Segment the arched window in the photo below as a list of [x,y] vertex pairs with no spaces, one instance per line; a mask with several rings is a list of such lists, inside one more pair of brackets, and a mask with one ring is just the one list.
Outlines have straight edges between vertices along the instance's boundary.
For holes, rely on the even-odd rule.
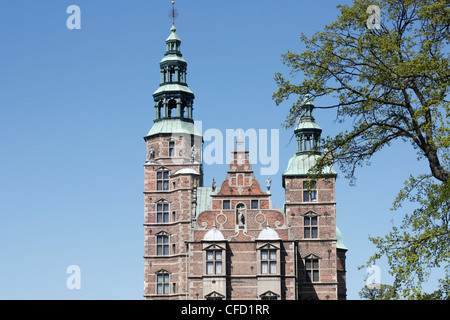
[[175,72],[174,68],[171,68],[169,71],[169,82],[173,82]]
[[176,110],[176,101],[174,99],[170,99],[172,100],[169,100],[168,105],[168,115],[166,115],[170,118],[176,116],[175,112],[173,111]]

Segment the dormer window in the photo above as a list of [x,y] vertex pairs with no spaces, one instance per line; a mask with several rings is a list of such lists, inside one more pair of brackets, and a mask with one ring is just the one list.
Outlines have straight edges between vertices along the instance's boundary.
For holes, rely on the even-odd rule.
[[[207,276],[225,276],[226,254],[224,245],[222,241],[226,241],[221,233],[221,232],[214,228],[210,231],[209,235],[205,235],[204,242],[205,240],[203,252],[204,265],[203,274]],[[210,238],[218,238],[216,239],[222,242],[222,244],[214,243],[210,245],[206,242],[214,241]]]
[[268,291],[260,295],[261,300],[278,300],[280,296],[280,295],[277,294],[271,291]]
[[275,243],[267,243],[258,248],[257,256],[258,260],[258,275],[263,276],[274,276],[280,275],[280,254],[279,243],[277,242]]
[[207,250],[206,253],[206,274],[211,275],[221,275],[222,273],[222,264],[223,266],[222,259],[222,251],[223,250],[220,249],[216,250]]
[[261,274],[277,274],[277,250],[273,249],[263,249],[260,251],[261,259]]

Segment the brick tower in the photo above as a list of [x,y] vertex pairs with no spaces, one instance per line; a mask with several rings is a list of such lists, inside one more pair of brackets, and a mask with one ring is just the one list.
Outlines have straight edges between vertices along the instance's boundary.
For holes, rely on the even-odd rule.
[[329,299],[333,300],[346,298],[345,271],[345,254],[347,250],[342,241],[342,236],[336,225],[336,213],[335,182],[337,174],[332,166],[325,167],[322,172],[321,179],[311,180],[309,171],[321,155],[320,146],[320,137],[322,130],[315,120],[312,114],[314,106],[307,96],[302,106],[302,115],[294,131],[297,142],[297,152],[289,161],[288,166],[282,177],[282,182],[285,189],[285,214],[287,223],[290,228],[290,237],[295,240],[298,247],[298,256],[297,260],[298,268],[297,282],[299,299]]
[[202,185],[202,166],[201,161],[202,137],[194,126],[193,113],[193,106],[194,94],[188,87],[186,80],[187,63],[182,56],[180,49],[181,42],[176,33],[176,27],[172,25],[170,36],[166,39],[166,53],[160,63],[161,82],[159,87],[153,94],[155,105],[155,119],[152,128],[144,138],[147,149],[147,158],[144,166],[145,180],[144,198],[145,202],[144,225],[145,237],[144,260],[145,266],[144,295],[145,299],[178,299],[185,298],[187,255],[185,241],[188,241],[191,233],[192,214],[195,210],[195,188]]

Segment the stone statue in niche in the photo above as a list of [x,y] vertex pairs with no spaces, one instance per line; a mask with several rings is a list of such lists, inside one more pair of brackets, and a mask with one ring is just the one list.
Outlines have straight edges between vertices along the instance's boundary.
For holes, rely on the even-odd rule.
[[148,162],[152,161],[154,158],[154,150],[152,146],[151,146],[148,152],[148,156],[147,161]]
[[243,228],[245,223],[245,218],[243,213],[243,209],[242,208],[238,208],[238,217],[237,215],[238,220],[238,224],[240,228]]

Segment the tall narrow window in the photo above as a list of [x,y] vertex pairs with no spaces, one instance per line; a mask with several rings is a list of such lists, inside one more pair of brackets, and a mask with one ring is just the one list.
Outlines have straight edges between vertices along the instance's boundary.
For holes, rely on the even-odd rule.
[[169,294],[169,274],[165,272],[163,273],[158,273],[157,276],[157,294]]
[[167,235],[158,235],[157,238],[157,255],[169,255],[169,236]]
[[227,210],[230,209],[230,200],[223,200],[223,209]]
[[266,250],[261,250],[261,273],[264,274],[275,274],[278,272],[277,271],[276,250],[272,249],[264,249]]
[[175,151],[175,142],[173,141],[169,141],[169,157],[174,157]]
[[218,275],[222,274],[222,250],[209,250],[207,251],[206,252],[206,274],[214,274]]
[[157,174],[157,190],[169,190],[169,172],[167,171],[158,171]]
[[303,190],[304,188],[303,195],[303,201],[306,202],[316,201],[317,200],[316,181],[312,181],[308,182],[309,181],[304,181],[303,184]]
[[157,206],[157,223],[165,223],[169,222],[169,204],[165,203],[158,203]]
[[305,216],[304,219],[304,238],[318,238],[318,217],[316,216]]
[[314,258],[314,259],[305,259],[306,282],[318,282],[319,280],[319,259]]

